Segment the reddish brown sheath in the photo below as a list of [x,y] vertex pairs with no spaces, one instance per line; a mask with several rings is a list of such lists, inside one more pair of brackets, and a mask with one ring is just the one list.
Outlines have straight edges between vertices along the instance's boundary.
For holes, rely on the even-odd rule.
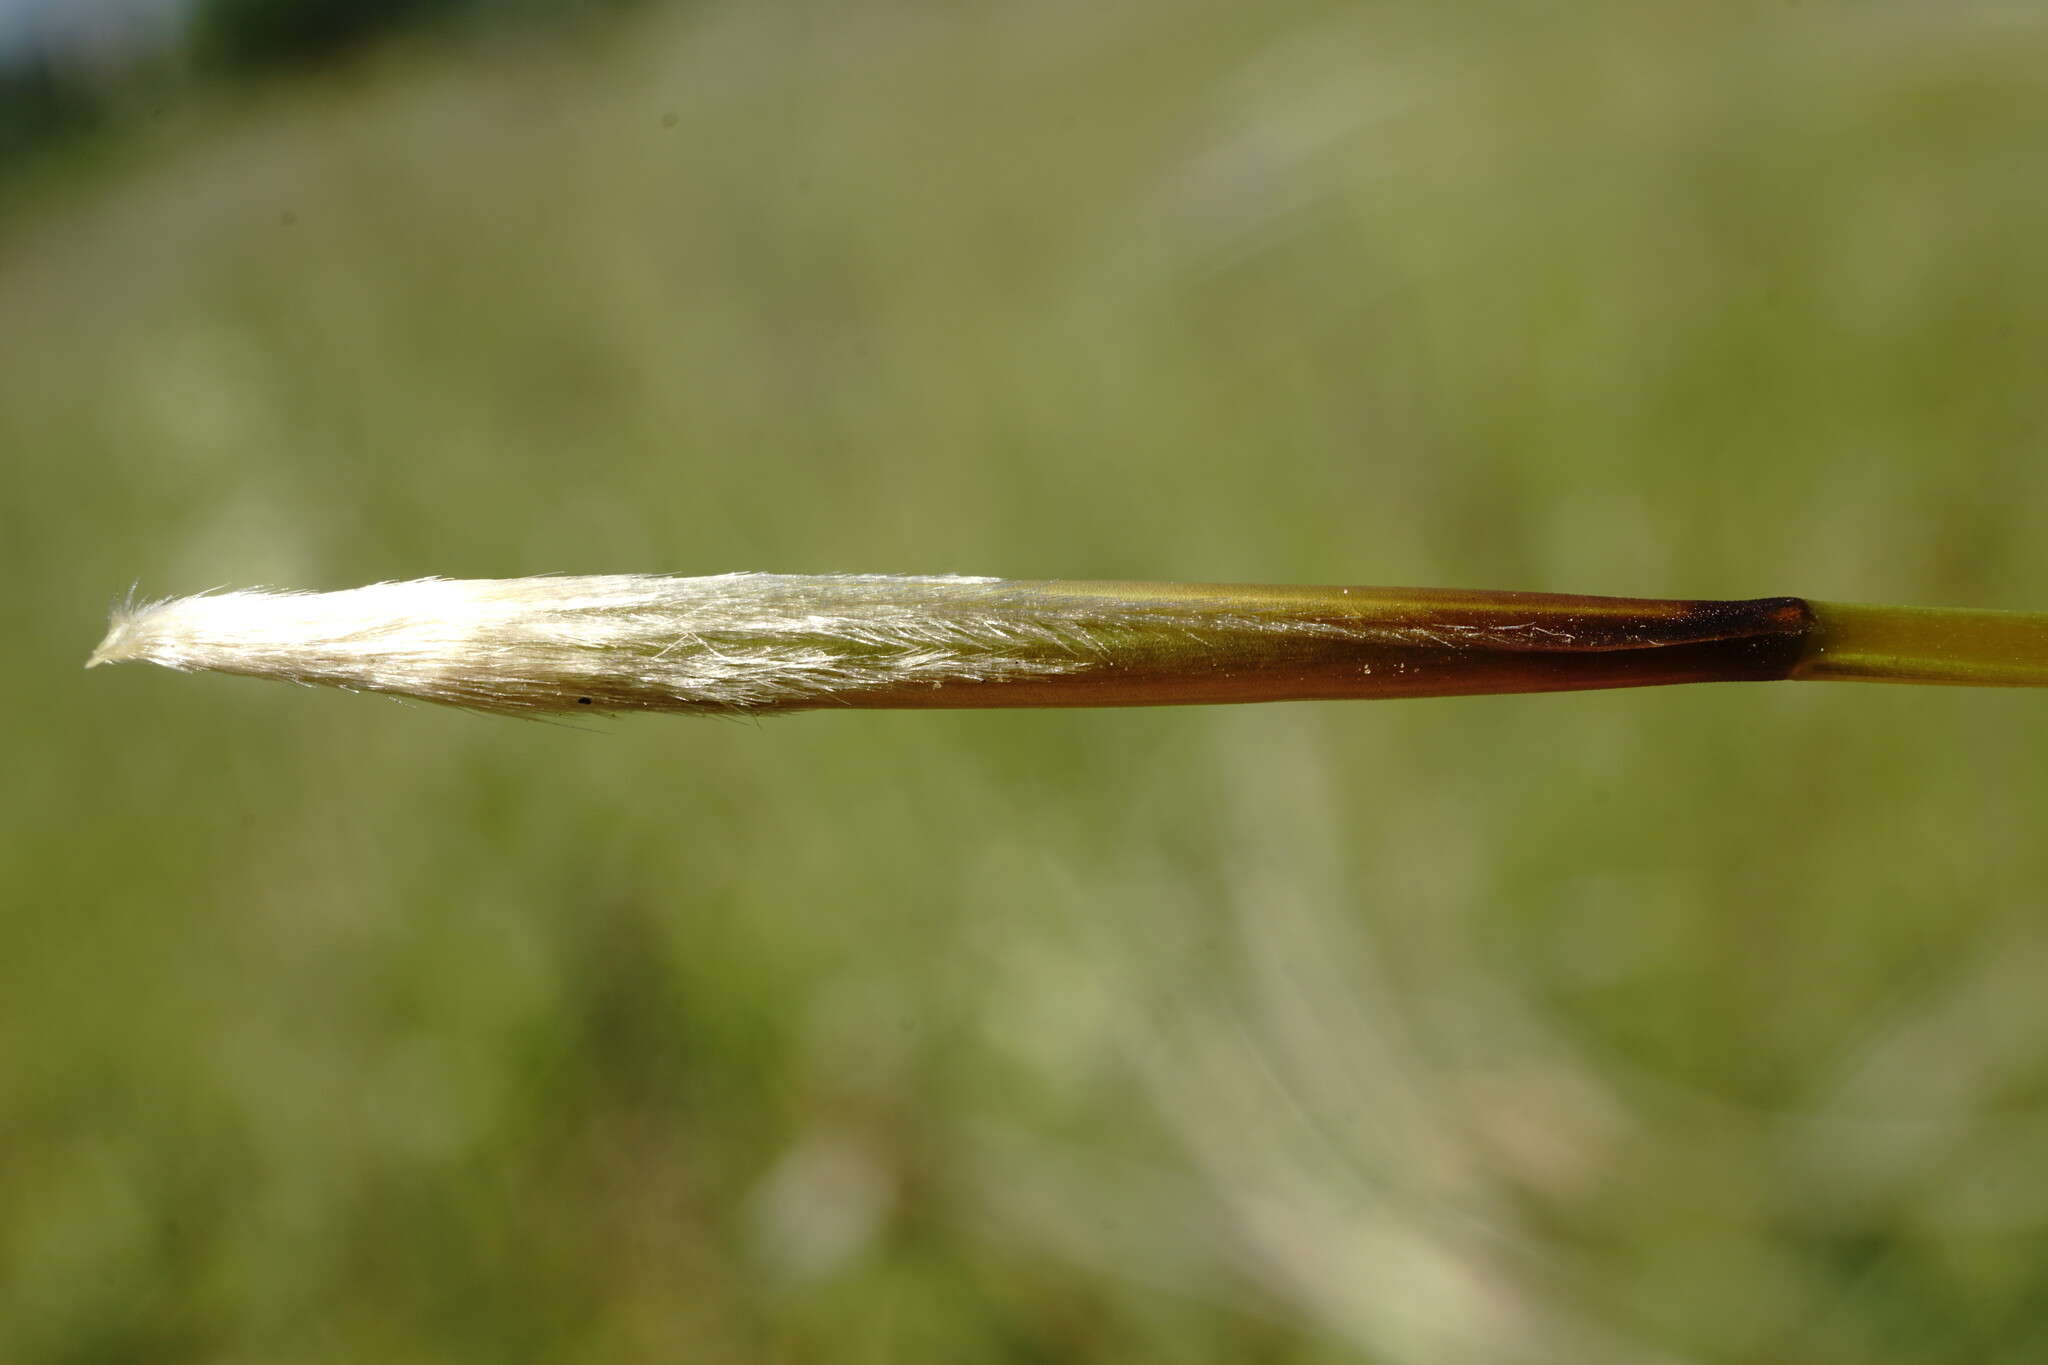
[[1034,621],[1086,619],[1097,657],[1084,668],[1054,676],[955,681],[842,695],[834,700],[851,707],[1092,707],[1443,696],[1620,688],[1702,682],[1790,678],[1803,657],[1815,618],[1804,599],[1670,600],[1497,591],[1395,588],[1009,581],[987,605],[993,619],[1009,612]]

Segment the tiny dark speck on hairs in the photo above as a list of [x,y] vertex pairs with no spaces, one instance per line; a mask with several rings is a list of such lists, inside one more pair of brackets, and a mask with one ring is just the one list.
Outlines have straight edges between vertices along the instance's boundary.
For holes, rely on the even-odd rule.
[[578,704],[590,705],[593,700],[589,697],[578,697]]

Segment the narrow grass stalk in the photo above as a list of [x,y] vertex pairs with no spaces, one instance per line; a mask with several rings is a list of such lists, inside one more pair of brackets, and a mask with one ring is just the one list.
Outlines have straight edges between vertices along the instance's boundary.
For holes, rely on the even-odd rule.
[[1126,706],[1563,691],[1717,681],[1824,679],[2020,686],[2048,686],[2048,614],[1817,603],[1792,596],[1730,601],[1641,599],[1491,591],[1012,580],[958,577],[734,574],[699,578],[635,575],[397,582],[332,593],[232,591],[122,606],[87,666],[133,660],[395,695],[482,711],[521,715],[642,711],[747,714],[805,709]]

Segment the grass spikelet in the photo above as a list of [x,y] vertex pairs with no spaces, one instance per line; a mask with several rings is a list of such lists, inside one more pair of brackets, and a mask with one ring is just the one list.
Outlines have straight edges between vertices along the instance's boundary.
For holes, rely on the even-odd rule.
[[122,605],[87,665],[131,661],[371,691],[505,715],[644,711],[743,714],[821,708],[1118,706],[1548,691],[1799,677],[2033,685],[2048,680],[2048,624],[2023,614],[1832,606],[1790,597],[1732,601],[1686,601],[1445,590],[1026,581],[966,577],[739,573],[707,577],[627,575],[393,582],[331,593],[240,590]]

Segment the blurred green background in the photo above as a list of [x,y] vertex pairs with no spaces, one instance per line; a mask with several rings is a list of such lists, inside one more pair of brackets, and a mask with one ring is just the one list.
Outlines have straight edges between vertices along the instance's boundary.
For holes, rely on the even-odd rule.
[[79,673],[113,597],[234,585],[341,587],[406,576],[758,569],[1403,584],[2048,607],[2043,359],[2048,355],[2048,11],[1990,4],[1450,4],[702,1],[513,26],[429,25],[227,80],[158,72],[84,133],[37,143],[0,187],[0,537],[10,733],[0,803],[0,1357],[10,1361],[2027,1362],[2048,1356],[2048,793],[2041,694],[1801,685],[1155,712],[812,714],[753,725],[654,719],[553,727],[141,667]]

